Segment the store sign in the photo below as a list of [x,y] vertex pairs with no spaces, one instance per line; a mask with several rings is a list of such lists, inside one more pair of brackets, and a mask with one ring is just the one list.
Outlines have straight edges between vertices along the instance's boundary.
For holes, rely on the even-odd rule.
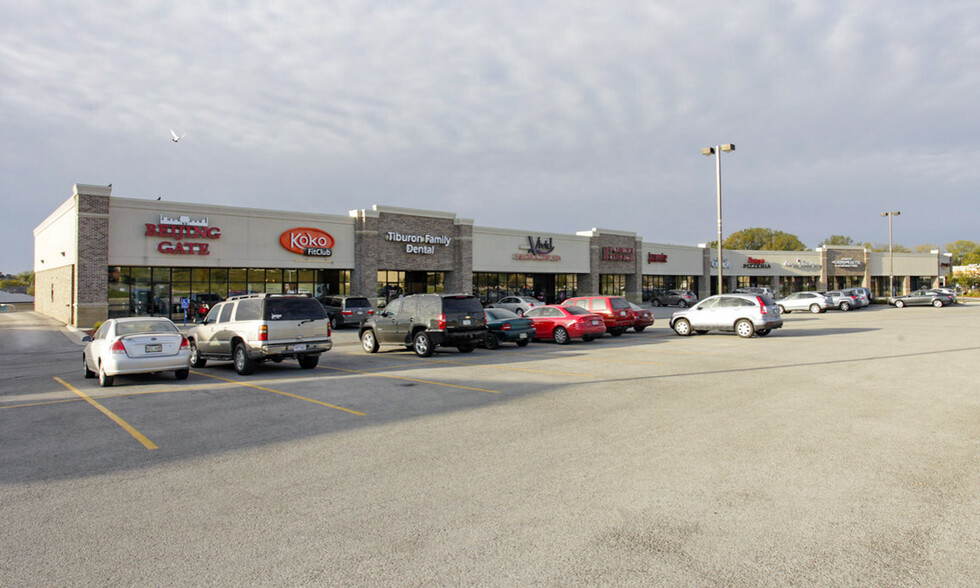
[[390,231],[386,233],[386,240],[390,242],[405,243],[405,253],[429,255],[435,254],[437,245],[448,247],[452,241],[452,237],[427,234],[422,235],[418,234],[406,234]]
[[799,259],[795,261],[786,261],[782,264],[788,268],[806,269],[810,270],[815,269],[819,269],[821,266],[821,264]]
[[665,254],[659,254],[649,253],[647,263],[668,263],[668,256]]
[[518,248],[523,251],[527,251],[527,253],[515,253],[513,257],[516,260],[551,261],[556,262],[561,260],[561,255],[551,254],[554,250],[553,238],[550,237],[545,239],[539,237],[527,236],[527,247],[519,246]]
[[220,238],[221,231],[218,227],[209,227],[209,217],[194,219],[186,215],[175,217],[168,217],[161,213],[158,224],[145,223],[145,237],[161,237],[167,239],[160,242],[157,246],[158,252],[163,254],[184,255],[210,255],[209,243],[195,240],[200,239],[216,240]]
[[856,269],[861,268],[864,262],[848,257],[837,259],[832,261],[833,265],[837,268],[848,269]]
[[309,256],[328,257],[332,255],[332,249],[335,244],[335,240],[329,233],[315,228],[304,227],[289,229],[281,234],[279,240],[282,247],[295,253]]
[[630,247],[613,247],[603,247],[602,250],[601,259],[605,261],[615,261],[630,262],[635,261],[634,248]]
[[743,264],[743,268],[748,269],[769,269],[771,268],[770,264],[765,261],[765,259],[748,257],[747,263]]
[[[722,264],[723,269],[727,269],[731,268],[730,260],[724,258]],[[711,268],[718,268],[718,259],[714,257],[711,261]]]

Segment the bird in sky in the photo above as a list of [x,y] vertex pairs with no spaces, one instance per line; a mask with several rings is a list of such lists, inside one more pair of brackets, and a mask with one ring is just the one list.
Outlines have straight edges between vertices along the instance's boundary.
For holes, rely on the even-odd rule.
[[176,133],[173,129],[169,129],[172,135],[172,141],[176,143],[185,136],[186,136],[187,132],[179,136]]

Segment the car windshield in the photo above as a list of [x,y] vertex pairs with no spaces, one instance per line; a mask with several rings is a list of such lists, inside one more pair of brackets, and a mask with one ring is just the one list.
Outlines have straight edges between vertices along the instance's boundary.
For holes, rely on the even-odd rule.
[[570,314],[579,315],[588,315],[592,313],[585,309],[581,307],[577,306],[566,306],[562,307]]
[[444,298],[443,305],[444,312],[449,313],[482,313],[483,309],[478,299],[472,296],[461,296],[457,297],[450,297]]
[[326,313],[323,307],[314,298],[298,297],[289,297],[279,298],[271,297],[267,299],[265,314],[265,320],[295,320],[322,319],[326,318]]
[[367,298],[348,298],[346,301],[347,308],[371,308],[371,305]]
[[146,320],[122,322],[116,324],[116,335],[120,336],[141,333],[175,333],[179,332],[170,320],[158,320]]

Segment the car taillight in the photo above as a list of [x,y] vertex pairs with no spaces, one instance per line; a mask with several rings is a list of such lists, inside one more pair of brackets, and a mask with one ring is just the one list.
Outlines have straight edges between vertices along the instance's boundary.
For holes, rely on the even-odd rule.
[[437,328],[441,329],[445,329],[447,325],[446,317],[445,314],[441,314],[438,316],[437,323]]
[[268,341],[268,325],[262,325],[259,327],[258,338],[259,341]]
[[373,309],[369,309],[367,312],[368,315],[372,315],[374,314],[374,310]]
[[757,299],[759,302],[762,314],[767,314],[768,312],[767,307],[765,303],[762,298],[757,296]]
[[110,350],[113,353],[121,353],[125,354],[126,352],[125,346],[121,340],[117,340],[111,345]]
[[182,337],[182,340],[180,346],[180,350],[189,349],[190,345],[188,340],[186,337]]
[[505,323],[501,328],[501,330],[511,330],[512,328],[512,327],[511,323]]

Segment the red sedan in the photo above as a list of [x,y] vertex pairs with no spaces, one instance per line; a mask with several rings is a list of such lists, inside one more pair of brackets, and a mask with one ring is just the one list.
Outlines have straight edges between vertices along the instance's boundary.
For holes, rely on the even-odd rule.
[[547,305],[533,308],[527,311],[524,316],[532,320],[536,332],[535,339],[550,339],[559,344],[567,344],[573,338],[580,338],[584,341],[591,341],[601,336],[607,330],[602,317],[576,306]]
[[647,327],[653,325],[655,321],[653,313],[648,309],[643,308],[630,302],[630,305],[633,310],[634,315],[632,327],[636,333],[642,332]]

